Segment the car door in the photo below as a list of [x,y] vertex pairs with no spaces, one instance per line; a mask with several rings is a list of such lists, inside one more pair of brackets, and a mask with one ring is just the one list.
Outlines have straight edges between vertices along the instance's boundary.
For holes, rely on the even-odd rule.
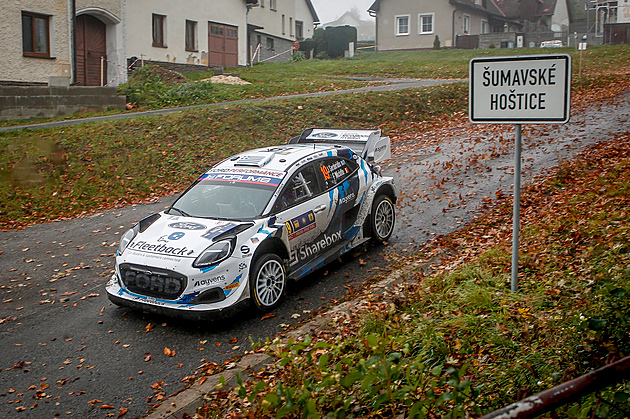
[[359,213],[360,205],[365,195],[366,183],[359,180],[359,166],[355,161],[339,157],[328,157],[314,162],[317,173],[324,187],[326,194],[329,198],[332,214],[326,234],[340,233],[343,242],[353,240],[360,228],[354,225]]
[[294,174],[288,181],[278,198],[273,211],[277,213],[277,223],[285,225],[290,256],[290,270],[294,271],[321,256],[328,248],[341,239],[341,235],[331,236],[326,233],[332,214],[328,195],[323,193],[323,187],[317,175],[313,164],[309,163]]

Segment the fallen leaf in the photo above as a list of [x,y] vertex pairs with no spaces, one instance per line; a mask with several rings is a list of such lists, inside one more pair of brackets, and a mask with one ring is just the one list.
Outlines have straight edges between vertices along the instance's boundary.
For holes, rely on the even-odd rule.
[[264,320],[275,317],[275,314],[273,313],[269,313],[265,315],[260,319],[263,320]]
[[100,406],[100,409],[115,409],[115,407],[107,404],[105,404]]
[[118,415],[117,414],[117,419],[124,415],[128,412],[128,408],[122,407],[120,407],[120,411]]
[[165,347],[164,350],[164,354],[168,356],[173,357],[176,355],[176,351],[174,350],[172,350],[167,347]]

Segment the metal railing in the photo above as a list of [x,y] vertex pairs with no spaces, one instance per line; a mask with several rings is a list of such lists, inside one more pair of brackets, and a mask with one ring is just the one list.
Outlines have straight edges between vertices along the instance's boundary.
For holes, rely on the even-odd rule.
[[542,414],[552,411],[561,406],[577,401],[583,397],[617,383],[630,379],[630,356],[618,361],[540,393],[517,402],[482,417],[482,419],[517,419],[534,418]]

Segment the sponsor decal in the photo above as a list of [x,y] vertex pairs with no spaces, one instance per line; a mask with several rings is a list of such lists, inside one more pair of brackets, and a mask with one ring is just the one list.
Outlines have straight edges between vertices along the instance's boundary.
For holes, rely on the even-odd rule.
[[175,232],[168,236],[168,239],[171,240],[178,240],[184,237],[185,235],[185,233],[181,232]]
[[315,228],[316,228],[315,216],[312,210],[285,223],[289,240],[291,240]]
[[231,294],[233,290],[237,288],[240,284],[240,280],[243,275],[244,274],[239,274],[233,282],[225,287],[224,288],[224,293],[226,297]]
[[177,223],[172,223],[168,225],[170,227],[174,229],[185,230],[202,230],[207,228],[207,227],[201,224],[192,222],[175,222]]
[[253,244],[254,242],[254,244],[259,242],[261,240],[257,239],[259,238],[253,237],[250,239]]
[[323,138],[325,139],[338,137],[336,133],[328,132],[320,132],[312,135],[311,136],[311,137],[316,138]]
[[220,275],[212,278],[199,280],[195,281],[193,287],[207,286],[210,285],[220,282],[225,281],[225,277],[224,275]]
[[332,235],[324,234],[321,239],[313,243],[306,244],[292,251],[293,255],[292,259],[299,261],[301,261],[316,255],[325,249],[329,247],[342,239],[342,234],[340,231],[330,234]]
[[171,255],[182,256],[188,256],[193,254],[195,250],[189,249],[186,247],[173,247],[166,244],[153,244],[143,241],[137,241],[129,245],[129,248],[133,250],[138,250],[142,251],[159,253]]
[[239,224],[231,223],[227,223],[229,224],[221,225],[217,226],[210,229],[205,233],[200,237],[202,237],[206,239],[210,239],[210,240],[229,230],[238,225]]
[[368,135],[359,133],[343,133],[340,137],[341,139],[346,140],[361,140],[367,137],[369,137],[369,133]]
[[378,153],[382,151],[387,148],[387,144],[385,144],[379,147],[376,147],[374,151],[376,152],[374,153]]
[[211,169],[207,174],[219,172],[222,173],[232,173],[253,175],[279,178],[283,178],[285,176],[285,172],[262,169],[248,168],[218,168],[216,169]]
[[339,199],[339,205],[343,205],[347,203],[355,200],[356,196],[354,192],[351,192],[351,193]]
[[250,250],[250,248],[248,246],[244,245],[242,246],[241,246],[240,250],[242,254],[249,254]]
[[281,182],[281,178],[266,176],[250,175],[246,174],[224,173],[206,173],[199,178],[198,181],[207,180],[207,181],[230,182],[234,182],[277,187]]
[[234,282],[236,283],[233,283],[225,287],[225,290],[229,290],[234,289],[238,287],[240,283],[238,282]]
[[247,264],[243,263],[239,263],[238,267],[239,271],[240,272],[241,272],[246,269],[247,269]]

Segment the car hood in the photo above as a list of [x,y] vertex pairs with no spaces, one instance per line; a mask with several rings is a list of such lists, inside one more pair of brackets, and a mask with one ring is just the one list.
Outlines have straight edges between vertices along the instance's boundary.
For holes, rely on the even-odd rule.
[[254,223],[185,217],[162,214],[162,216],[149,226],[145,231],[138,234],[128,246],[126,250],[149,253],[192,258],[196,257],[214,242],[224,237],[231,237],[252,227]]

